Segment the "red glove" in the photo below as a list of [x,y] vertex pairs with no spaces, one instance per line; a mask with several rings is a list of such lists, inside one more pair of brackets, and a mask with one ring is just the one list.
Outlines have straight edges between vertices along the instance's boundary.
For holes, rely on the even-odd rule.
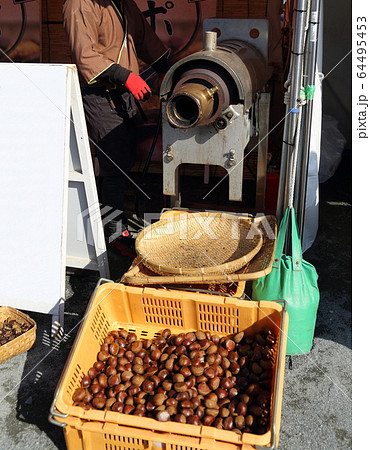
[[149,98],[151,94],[151,91],[149,87],[145,81],[139,76],[132,72],[131,72],[125,84],[125,86],[134,96],[137,100],[145,100]]

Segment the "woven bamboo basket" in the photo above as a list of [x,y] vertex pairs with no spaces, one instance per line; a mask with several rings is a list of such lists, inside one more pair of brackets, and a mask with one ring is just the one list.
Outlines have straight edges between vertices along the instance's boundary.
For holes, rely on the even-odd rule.
[[19,322],[25,322],[33,326],[31,328],[14,339],[10,341],[3,345],[0,345],[0,363],[1,363],[19,354],[29,350],[34,344],[36,339],[36,322],[32,318],[20,311],[8,306],[0,307],[0,322],[4,321],[8,318],[16,320]]
[[[245,266],[236,272],[231,274],[211,275],[198,274],[193,276],[175,275],[164,275],[156,274],[143,264],[142,258],[136,257],[128,271],[122,277],[121,282],[125,284],[147,286],[151,285],[155,286],[162,285],[188,285],[192,283],[198,286],[204,284],[208,286],[211,284],[218,286],[221,284],[231,284],[233,290],[242,283],[260,278],[267,275],[271,272],[276,244],[277,226],[276,216],[268,215],[270,216],[262,216],[254,219],[254,223],[258,226],[261,231],[264,241],[261,249],[253,259]],[[230,294],[238,297],[236,292]],[[209,287],[204,287],[208,290],[214,290]]]
[[228,274],[235,272],[244,266],[258,253],[262,246],[263,240],[261,231],[250,219],[225,213],[205,212],[178,214],[166,219],[162,219],[141,231],[136,240],[136,252],[146,266],[155,273],[162,274],[174,274],[186,276]]

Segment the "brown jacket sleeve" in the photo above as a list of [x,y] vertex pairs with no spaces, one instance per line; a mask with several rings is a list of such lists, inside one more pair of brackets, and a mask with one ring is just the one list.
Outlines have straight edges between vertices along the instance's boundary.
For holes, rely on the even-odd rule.
[[[72,55],[72,61],[77,65],[80,75],[86,83],[93,84],[101,74],[113,64],[119,64],[127,70],[139,73],[139,65],[138,58],[148,64],[154,63],[166,52],[166,48],[154,32],[133,0],[123,0],[123,7],[127,22],[122,19],[110,0],[65,0],[63,7],[64,26],[68,39]],[[124,27],[127,23],[127,37],[124,36]]]
[[[102,22],[101,7],[99,3],[91,0],[66,0],[63,6],[63,13],[64,25],[72,55],[72,60],[77,66],[80,74],[87,83],[93,83],[98,76],[115,62],[111,55],[120,53],[118,45],[116,52],[109,51],[105,53],[99,43],[99,26]],[[121,43],[123,38],[123,29],[120,38]],[[119,40],[118,35],[115,40]]]

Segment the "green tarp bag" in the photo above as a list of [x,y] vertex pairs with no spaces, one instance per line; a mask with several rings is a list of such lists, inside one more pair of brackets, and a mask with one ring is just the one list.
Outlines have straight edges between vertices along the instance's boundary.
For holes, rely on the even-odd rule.
[[[252,300],[258,301],[263,300],[272,301],[282,299],[287,300],[287,310],[289,317],[289,322],[286,355],[295,355],[309,353],[312,347],[319,299],[319,291],[317,282],[318,276],[314,266],[302,258],[302,250],[294,208],[287,207],[279,228],[273,264],[271,272],[266,276],[254,281],[252,285]],[[292,256],[288,256],[283,253],[289,221],[291,216],[291,250]]]

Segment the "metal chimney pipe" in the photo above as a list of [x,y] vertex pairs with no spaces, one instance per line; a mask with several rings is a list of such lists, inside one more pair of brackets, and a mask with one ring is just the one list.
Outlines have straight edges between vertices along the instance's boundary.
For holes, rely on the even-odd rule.
[[217,33],[212,31],[206,31],[204,35],[204,42],[203,44],[204,50],[208,51],[212,51],[216,50],[217,44]]

